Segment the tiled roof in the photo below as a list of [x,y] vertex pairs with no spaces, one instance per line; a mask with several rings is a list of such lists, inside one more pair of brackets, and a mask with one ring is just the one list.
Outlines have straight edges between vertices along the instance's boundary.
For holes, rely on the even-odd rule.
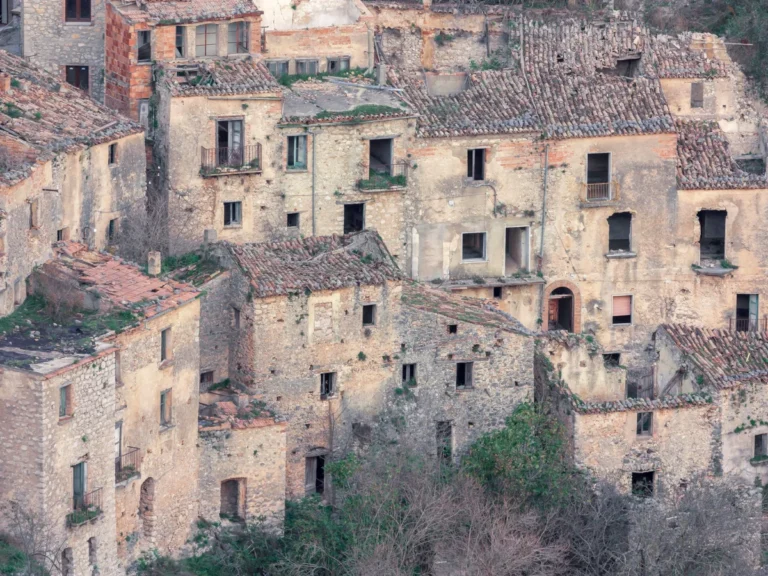
[[226,19],[249,14],[257,14],[261,13],[251,0],[140,0],[135,4],[125,4],[117,0],[113,0],[112,5],[131,22],[160,22],[166,24]]
[[753,382],[768,382],[768,333],[760,332],[739,332],[716,329],[709,329],[678,324],[661,326],[695,369],[704,380],[704,384],[718,389],[732,387],[742,383]]
[[190,69],[197,65],[197,73],[190,73],[190,82],[184,83],[177,81],[176,72],[173,63],[163,63],[165,82],[173,96],[246,94],[271,92],[280,93],[282,89],[262,62],[249,56],[244,58],[230,59],[220,59],[188,62],[184,63],[185,68]]
[[60,152],[75,150],[114,140],[144,131],[140,125],[97,103],[81,91],[63,82],[58,78],[5,51],[0,49],[0,72],[10,76],[12,84],[11,91],[0,93],[0,129],[6,136],[24,142],[33,148],[34,154],[29,156],[27,164],[12,172],[0,173],[0,181],[11,182],[25,178],[29,165],[34,159],[45,160]]
[[[660,78],[706,78],[727,77],[731,69],[732,65],[716,58],[709,58],[705,50],[695,47],[696,42],[691,34],[687,33],[676,37],[670,37],[659,35],[651,37],[649,54],[653,67]],[[717,39],[713,36],[703,35],[701,41],[712,43]]]
[[731,156],[727,139],[716,122],[708,121],[696,121],[676,120],[676,126],[678,137],[678,159],[677,174],[679,187],[683,189],[768,189],[768,177],[764,175],[750,174],[740,169]]
[[356,285],[380,285],[389,280],[397,280],[401,278],[400,272],[375,231],[365,231],[344,236],[320,236],[275,243],[232,245],[226,245],[244,273],[249,276],[256,297],[263,297],[313,291],[333,290]]
[[529,335],[530,333],[517,319],[493,306],[479,299],[458,296],[414,282],[406,282],[403,287],[402,301],[405,306],[451,318],[459,321],[488,326],[508,331]]
[[419,80],[402,81],[393,73],[393,80],[405,89],[404,97],[420,114],[419,135],[425,137],[441,137],[528,132],[542,132],[547,138],[568,138],[655,133],[673,133],[674,124],[658,82],[647,78],[626,79],[603,74],[586,76],[549,71],[539,71],[528,76],[530,95],[526,86],[526,79],[519,73],[512,70],[474,72],[470,77],[470,86],[464,91],[452,96],[430,96],[423,81]]
[[577,398],[571,396],[571,406],[578,414],[592,414],[616,412],[648,412],[661,409],[676,409],[702,406],[712,404],[713,400],[709,394],[703,393],[693,393],[671,396],[666,396],[652,400],[644,399],[627,399],[609,402],[584,402]]

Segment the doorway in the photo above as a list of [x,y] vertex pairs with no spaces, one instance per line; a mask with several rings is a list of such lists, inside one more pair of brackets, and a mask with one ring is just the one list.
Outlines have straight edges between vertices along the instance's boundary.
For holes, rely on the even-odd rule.
[[246,480],[242,478],[240,479],[231,479],[222,482],[220,490],[220,517],[234,521],[245,521],[245,515]]
[[508,275],[520,272],[526,273],[529,268],[529,262],[528,258],[529,250],[529,227],[511,227],[506,229],[505,244],[505,275]]
[[365,227],[365,203],[360,203],[358,204],[348,204],[344,205],[344,224],[343,233],[346,234],[362,231]]
[[323,495],[326,487],[325,478],[325,455],[318,455],[305,458],[305,492],[307,495],[312,494],[318,494]]
[[217,166],[227,166],[238,167],[242,165],[242,140],[243,124],[241,120],[217,121]]
[[573,293],[569,288],[561,287],[554,290],[549,296],[548,309],[548,330],[552,331],[557,330],[563,330],[572,333],[574,326],[574,300]]

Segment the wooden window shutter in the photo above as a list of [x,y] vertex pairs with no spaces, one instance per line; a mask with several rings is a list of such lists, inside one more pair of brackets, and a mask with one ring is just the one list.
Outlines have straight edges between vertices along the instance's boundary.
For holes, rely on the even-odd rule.
[[632,300],[632,296],[614,296],[613,301],[613,316],[631,316]]

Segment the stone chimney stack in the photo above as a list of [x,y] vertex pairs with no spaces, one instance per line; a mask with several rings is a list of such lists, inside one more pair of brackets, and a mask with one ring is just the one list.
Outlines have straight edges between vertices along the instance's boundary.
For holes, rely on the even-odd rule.
[[148,255],[148,274],[151,276],[158,276],[161,272],[162,262],[161,253],[156,251],[151,251]]

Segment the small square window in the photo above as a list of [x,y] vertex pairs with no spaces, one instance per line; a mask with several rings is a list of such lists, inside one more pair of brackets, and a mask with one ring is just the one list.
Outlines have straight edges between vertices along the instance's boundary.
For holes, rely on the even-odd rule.
[[235,329],[240,329],[241,326],[240,321],[240,309],[235,307],[232,307],[232,327]]
[[765,459],[768,455],[768,434],[757,434],[754,438],[754,458]]
[[72,397],[72,385],[66,385],[59,388],[59,418],[66,418],[72,416],[73,412]]
[[205,371],[200,373],[200,385],[207,387],[214,383],[214,371]]
[[242,225],[242,202],[224,202],[224,227],[234,227]]
[[170,426],[172,423],[172,390],[169,389],[162,392],[160,396],[160,422],[161,426]]
[[402,383],[404,386],[415,387],[417,384],[416,374],[417,375],[415,362],[408,364],[403,364],[402,369]]
[[89,92],[89,67],[85,66],[66,66],[66,82],[71,85],[87,93]]
[[334,372],[320,374],[320,389],[321,399],[326,399],[335,395],[336,381],[336,373]]
[[365,203],[357,203],[355,204],[348,204],[344,205],[344,222],[343,233],[348,234],[361,231],[365,229]]
[[117,162],[117,143],[113,143],[109,145],[108,152],[108,165],[115,165]]
[[604,366],[607,368],[614,368],[620,366],[620,353],[604,353],[603,356]]
[[494,287],[493,290],[493,298],[496,299],[502,299],[503,297],[503,288],[501,287]]
[[456,388],[460,389],[473,388],[473,362],[461,362],[456,364]]
[[161,331],[161,362],[167,360],[171,358],[171,328],[166,329]]
[[368,326],[375,325],[376,307],[375,303],[370,305],[363,305],[363,321],[362,319],[363,326]]
[[637,414],[637,423],[636,432],[638,436],[652,436],[652,428],[653,412],[641,412]]
[[292,228],[292,227],[299,228],[300,226],[300,213],[297,212],[293,213],[287,213],[287,227]]
[[613,296],[612,323],[614,325],[628,325],[632,324],[633,318],[632,319],[633,298],[630,294],[625,296]]
[[651,470],[650,472],[632,473],[631,482],[631,486],[632,494],[641,498],[649,498],[653,496],[654,492],[654,479],[655,473]]
[[458,325],[456,324],[449,324],[448,327],[448,333],[451,334],[457,334]]
[[139,63],[144,63],[151,62],[152,57],[151,50],[151,31],[147,30],[140,30],[138,34],[137,44],[138,48],[137,57]]
[[57,241],[59,242],[64,241],[68,241],[70,237],[69,229],[70,228],[67,227],[57,230]]
[[486,258],[486,232],[480,232],[478,233],[464,233],[462,236],[462,261],[484,261]]

